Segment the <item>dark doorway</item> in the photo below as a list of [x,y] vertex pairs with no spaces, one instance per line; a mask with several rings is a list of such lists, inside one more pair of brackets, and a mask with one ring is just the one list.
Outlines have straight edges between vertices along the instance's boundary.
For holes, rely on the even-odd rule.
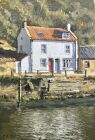
[[53,72],[53,64],[54,66],[53,60],[51,57],[49,60],[49,72]]
[[55,70],[58,74],[60,71],[60,59],[55,59]]

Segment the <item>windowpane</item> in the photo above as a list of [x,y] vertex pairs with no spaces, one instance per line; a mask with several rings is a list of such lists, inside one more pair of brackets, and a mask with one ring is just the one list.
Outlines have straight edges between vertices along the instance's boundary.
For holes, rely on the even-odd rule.
[[70,46],[68,46],[70,45],[66,46],[66,53],[70,53]]
[[46,46],[47,45],[43,44],[41,46],[41,53],[46,53]]
[[40,37],[44,37],[44,33],[42,32],[37,32],[37,35]]
[[63,33],[62,34],[62,38],[66,39],[70,38],[70,33],[69,32],[65,32]]
[[63,62],[63,67],[66,67],[66,63],[64,59]]
[[42,67],[46,67],[46,59],[42,58],[44,59],[40,59],[40,66]]
[[69,59],[63,59],[63,68],[70,68],[71,66],[72,61]]
[[90,65],[89,61],[86,61],[85,64],[85,68],[89,68],[90,66]]

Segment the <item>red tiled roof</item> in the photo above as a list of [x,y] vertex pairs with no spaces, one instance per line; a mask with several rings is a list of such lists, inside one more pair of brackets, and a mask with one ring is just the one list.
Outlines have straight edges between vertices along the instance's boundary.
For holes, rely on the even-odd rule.
[[62,37],[62,33],[67,32],[68,32],[68,30],[60,28],[51,28],[41,27],[31,26],[27,26],[27,29],[30,36],[33,40],[64,40],[71,41],[75,41],[76,39],[75,35],[70,32],[70,37],[67,39]]

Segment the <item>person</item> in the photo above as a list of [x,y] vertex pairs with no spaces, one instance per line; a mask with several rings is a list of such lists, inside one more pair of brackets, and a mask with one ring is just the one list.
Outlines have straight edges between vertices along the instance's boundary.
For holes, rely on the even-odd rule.
[[40,95],[40,99],[44,100],[43,99],[44,95],[44,91],[42,90],[41,89]]

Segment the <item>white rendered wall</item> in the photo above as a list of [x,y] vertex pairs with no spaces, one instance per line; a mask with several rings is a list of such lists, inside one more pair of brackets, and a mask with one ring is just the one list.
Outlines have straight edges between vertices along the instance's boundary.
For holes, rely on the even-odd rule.
[[[31,41],[29,40],[31,40],[27,34],[27,30],[24,28],[22,28],[18,36],[17,41],[18,45],[17,52],[19,53],[23,53],[28,55],[28,57],[23,58],[21,61],[21,72],[26,72],[24,71],[29,72],[31,72],[32,68],[31,67],[32,63],[31,65],[32,61],[32,60],[30,56],[31,56]],[[22,46],[22,52],[20,48],[20,47]],[[17,66],[18,66],[17,64],[16,69],[18,69]]]
[[[16,64],[16,73],[21,73],[19,72],[23,73],[28,72],[26,73],[30,72],[29,65],[29,56],[24,57],[21,61],[17,61]],[[18,64],[22,63],[21,64],[21,65]]]
[[16,61],[16,73],[17,73],[21,72],[19,70],[18,64],[19,66],[19,61]]
[[[22,28],[18,36],[17,41],[18,45],[17,52],[20,53],[24,53],[29,54],[31,50],[29,49],[31,49],[31,45],[29,36],[28,36],[25,28]],[[22,51],[20,51],[20,46],[22,46]]]
[[[74,42],[70,42],[58,41],[33,41],[32,44],[32,64],[33,68],[32,66],[32,71],[35,72],[38,70],[42,72],[48,72],[48,60],[49,58],[53,58],[54,60],[56,59],[60,59],[60,70],[63,71],[62,64],[62,60],[67,58],[68,59],[72,59],[73,63],[72,66],[73,67],[67,70],[75,71],[76,69],[76,61],[75,63],[76,58],[74,57],[76,57],[76,53],[75,44]],[[40,58],[46,58],[47,60],[47,66],[45,67],[40,67]],[[45,54],[41,53],[41,44],[46,44],[47,48],[47,53]],[[66,46],[69,45],[70,47],[70,54],[66,53],[65,50],[65,46]],[[54,67],[55,69],[55,66]]]
[[29,56],[27,56],[21,60],[21,72],[23,73],[28,72],[26,73],[30,72],[29,69]]

